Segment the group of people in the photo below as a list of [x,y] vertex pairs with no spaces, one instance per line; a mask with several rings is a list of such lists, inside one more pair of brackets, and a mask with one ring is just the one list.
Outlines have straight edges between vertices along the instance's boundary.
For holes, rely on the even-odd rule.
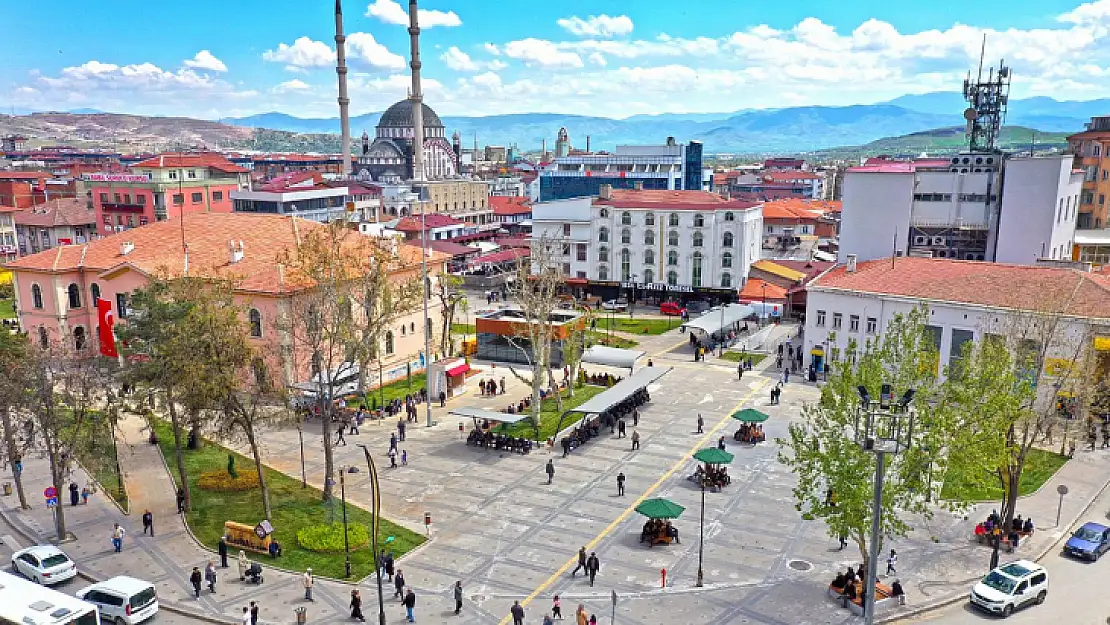
[[568,435],[560,440],[563,452],[563,458],[567,457],[572,450],[582,445],[591,439],[601,434],[601,419],[596,417],[592,419],[584,420]]
[[653,519],[648,519],[641,530],[640,543],[647,542],[654,545],[657,542],[665,542],[672,541],[677,543],[680,542],[677,528],[669,520]]
[[727,467],[723,466],[707,465],[699,465],[690,479],[699,485],[703,485],[707,488],[716,488],[718,490],[731,483],[731,478],[727,472]]
[[975,526],[974,534],[978,542],[983,543],[996,540],[1012,551],[1018,547],[1022,536],[1028,537],[1034,533],[1035,527],[1031,518],[1026,519],[1019,515],[1012,520],[1008,529],[997,512],[992,510],[987,519]]
[[491,378],[487,380],[482,380],[478,382],[481,396],[485,397],[490,396],[494,396],[500,394],[504,394],[506,389],[506,381],[504,375],[500,379],[500,386],[495,380]]
[[[847,607],[849,602],[855,602],[859,597],[867,578],[867,572],[865,564],[860,564],[857,570],[850,566],[845,573],[838,573],[830,585],[831,589],[838,593],[843,607]],[[905,591],[897,578],[891,585],[891,591],[890,596],[896,598],[901,606],[905,604]]]
[[578,378],[580,382],[592,385],[599,386],[611,387],[622,380],[622,378],[608,373],[592,374],[587,373],[584,369],[580,369]]
[[532,395],[527,395],[515,404],[510,403],[506,408],[502,409],[502,412],[509,414],[523,414],[531,408],[532,402]]
[[521,454],[528,454],[532,449],[533,443],[530,439],[505,435],[500,433],[496,433],[489,429],[480,430],[476,428],[470,432],[467,438],[467,445],[513,452]]
[[766,437],[761,424],[755,424],[743,423],[734,435],[734,440],[739,442],[755,444],[766,441]]

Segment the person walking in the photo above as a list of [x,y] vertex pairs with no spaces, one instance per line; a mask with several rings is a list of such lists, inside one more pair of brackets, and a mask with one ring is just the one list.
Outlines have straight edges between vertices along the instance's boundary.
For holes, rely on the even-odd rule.
[[79,488],[76,482],[71,482],[68,488],[70,495],[71,506],[76,507],[79,503],[80,497],[80,493]]
[[388,453],[390,461],[390,468],[397,468],[397,448],[391,448]]
[[149,509],[147,509],[142,516],[143,533],[145,536],[149,530],[150,537],[154,537],[153,523],[153,516]]
[[523,625],[525,614],[523,607],[519,605],[519,601],[514,601],[514,603],[510,610],[514,625]]
[[176,495],[177,510],[179,514],[184,514],[185,511],[186,499],[185,493],[183,489],[179,488]]
[[440,406],[441,408],[445,407],[446,398],[447,398],[445,391],[440,390],[438,398]]
[[242,609],[241,620],[240,618],[241,625],[250,625],[250,620],[251,618],[248,606],[247,608],[245,605]]
[[194,566],[189,578],[194,591],[195,598],[199,599],[201,590],[202,575],[198,567]]
[[414,612],[416,597],[412,589],[408,588],[407,592],[404,597],[403,604],[406,609],[407,619],[410,622],[415,622]]
[[460,614],[463,602],[463,589],[461,580],[456,582],[453,589],[455,604],[454,614],[458,615]]
[[240,550],[238,557],[237,563],[240,580],[244,582],[246,572],[250,567],[250,562],[244,551]]
[[115,523],[113,529],[111,542],[112,542],[115,552],[120,553],[122,550],[123,541],[126,531],[117,523]]
[[553,459],[549,459],[545,467],[545,469],[548,479],[547,484],[550,485],[553,483],[553,478],[555,474],[555,468],[553,463]]
[[697,431],[696,433],[700,434],[704,433],[703,426],[704,428],[704,420],[701,414],[699,412],[697,419]]
[[397,437],[395,433],[390,433],[390,445],[389,449],[394,451],[397,447]]
[[406,426],[405,422],[402,418],[398,423],[398,439],[401,443],[405,441],[405,434]]
[[636,430],[634,430],[631,437],[632,445],[632,450],[638,450],[640,447],[640,436]]
[[209,560],[205,568],[204,575],[205,580],[209,588],[211,593],[216,594],[216,583],[217,579],[216,574],[216,568],[213,561]]
[[618,438],[626,437],[626,423],[623,418],[618,420],[617,425],[618,434]]
[[314,602],[312,595],[312,590],[314,583],[314,578],[311,567],[308,567],[302,577],[302,582],[305,592],[305,600],[312,602]]
[[250,625],[257,625],[258,621],[259,613],[260,609],[256,601],[250,601]]
[[588,574],[587,557],[585,547],[581,547],[578,553],[578,563],[576,567],[572,572],[572,579],[576,574],[580,569]]
[[218,554],[220,558],[222,568],[228,568],[228,547],[225,536],[221,536],[218,543]]
[[395,560],[393,555],[390,551],[384,555],[385,561],[385,571],[387,575],[388,581],[392,582],[394,577]]
[[618,492],[618,496],[625,496],[625,475],[621,471],[616,478]]
[[634,408],[633,413],[633,425],[634,427],[638,427],[639,418],[639,414],[638,409]]
[[554,595],[553,599],[553,603],[551,612],[554,619],[563,620],[563,617],[561,613],[561,604],[559,595]]
[[397,569],[393,582],[396,590],[393,596],[403,600],[404,596],[405,580],[403,573],[401,569]]
[[888,557],[887,564],[887,570],[886,574],[889,575],[897,573],[896,569],[897,559],[897,554],[895,550],[891,549]]
[[587,573],[589,574],[591,588],[594,584],[595,578],[600,569],[600,562],[596,555],[596,552],[591,552],[586,564]]
[[350,606],[351,612],[351,618],[354,620],[365,621],[361,608],[362,600],[358,589],[352,589],[351,594]]
[[737,370],[738,374],[738,380],[742,380],[745,366],[743,362],[739,362]]
[[341,424],[337,431],[337,438],[334,446],[347,446],[347,442],[345,440],[344,435],[345,425]]
[[588,625],[588,616],[586,612],[583,604],[579,604],[575,614],[576,625]]

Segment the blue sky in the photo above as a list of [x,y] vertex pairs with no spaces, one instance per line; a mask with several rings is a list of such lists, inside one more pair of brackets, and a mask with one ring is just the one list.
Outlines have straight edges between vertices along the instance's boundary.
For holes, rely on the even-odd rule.
[[[812,104],[839,105],[882,101],[907,93],[958,89],[964,72],[976,63],[981,37],[988,34],[988,59],[1006,58],[1015,71],[1014,96],[1045,95],[1074,100],[1110,96],[1110,1],[1020,0],[968,2],[758,2],[731,0],[658,1],[570,0],[554,3],[508,3],[485,0],[424,0],[422,47],[427,102],[442,114],[477,115],[516,112],[571,112],[616,117],[657,112],[714,112]],[[0,2],[0,23],[6,24],[4,62],[0,64],[0,107],[39,110],[101,109],[107,111],[214,118],[277,111],[303,116],[336,116],[332,2],[328,0],[195,0],[185,3],[116,0],[100,3],[55,0],[49,3]],[[393,0],[344,0],[353,114],[380,110],[406,95],[408,39],[403,23],[408,6]]]

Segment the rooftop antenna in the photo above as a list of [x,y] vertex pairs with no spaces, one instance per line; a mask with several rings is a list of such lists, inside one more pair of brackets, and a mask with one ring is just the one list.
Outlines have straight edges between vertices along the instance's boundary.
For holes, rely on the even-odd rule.
[[972,81],[969,73],[964,82],[963,95],[969,105],[962,115],[965,117],[969,151],[974,152],[997,152],[997,142],[1006,113],[1011,77],[1010,68],[1001,60],[997,69],[989,67],[985,80],[983,73],[985,54],[986,35],[984,35],[976,79]]

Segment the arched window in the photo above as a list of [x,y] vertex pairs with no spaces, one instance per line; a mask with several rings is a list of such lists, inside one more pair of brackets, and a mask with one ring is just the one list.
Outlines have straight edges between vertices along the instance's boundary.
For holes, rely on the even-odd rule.
[[47,349],[49,346],[49,337],[47,329],[41,326],[38,329],[39,344],[41,349]]
[[93,283],[90,288],[93,306],[96,306],[101,296],[101,290],[98,284]]
[[705,223],[704,215],[698,214],[694,218],[694,227],[704,227]]
[[67,289],[69,309],[77,309],[81,307],[81,295],[80,288],[75,283],[71,283]]
[[256,338],[262,338],[262,316],[259,310],[251,308],[248,314],[250,330],[250,336]]
[[410,326],[409,328],[410,332],[415,332],[415,324],[414,322],[410,322]]
[[693,238],[693,247],[702,247],[704,238],[700,232],[695,232]]
[[733,256],[730,252],[725,252],[722,256],[722,267],[731,268],[733,260]]
[[731,222],[735,221],[735,217],[734,213],[730,212],[726,212],[724,215],[724,221],[727,222]]
[[677,285],[678,276],[677,272],[672,270],[667,273],[667,284],[673,286]]
[[603,243],[609,241],[608,228],[603,227],[598,230],[598,241]]
[[721,288],[731,288],[731,275],[728,273],[723,273],[721,276]]
[[599,209],[599,216],[602,218],[608,218],[609,216],[609,212],[607,208],[603,207]]
[[631,263],[631,252],[627,249],[621,249],[621,281],[629,281],[631,273],[630,267]]
[[668,266],[678,266],[678,251],[673,251],[668,252],[667,261]]
[[734,243],[734,234],[727,232],[723,236],[722,247],[732,247]]
[[626,211],[621,213],[621,221],[622,225],[631,225],[632,221],[631,218],[631,214]]
[[86,333],[85,328],[81,326],[74,327],[74,346],[77,351],[85,350],[86,345]]
[[598,281],[604,281],[608,280],[608,270],[606,266],[603,265],[598,267]]
[[406,327],[403,323],[402,326],[400,328],[400,332],[402,336],[402,337],[406,336]]
[[655,234],[653,230],[646,230],[644,236],[644,244],[650,246],[655,244]]
[[692,269],[692,278],[691,282],[692,286],[697,287],[702,286],[702,262],[703,258],[701,252],[695,252],[693,256]]
[[598,250],[598,258],[599,262],[608,262],[609,258],[608,257],[608,248],[604,247],[600,247]]
[[668,245],[673,246],[679,246],[679,237],[677,231],[671,230],[668,235]]
[[32,304],[35,309],[43,309],[43,304],[42,291],[40,286],[36,284],[33,284],[31,289],[32,299]]
[[631,243],[631,231],[627,228],[623,228],[621,235],[621,240],[622,244],[626,244],[626,245]]
[[644,284],[650,284],[654,282],[654,274],[652,269],[648,268],[643,271],[644,279]]
[[644,252],[644,263],[648,265],[654,265],[654,251],[650,249],[646,249]]
[[647,213],[645,216],[645,225],[650,226],[655,226],[655,218],[654,213]]
[[394,336],[392,331],[387,331],[385,337],[385,351],[386,355],[392,355],[394,352]]
[[669,218],[669,223],[670,227],[678,227],[679,223],[679,217],[677,213],[672,213]]

